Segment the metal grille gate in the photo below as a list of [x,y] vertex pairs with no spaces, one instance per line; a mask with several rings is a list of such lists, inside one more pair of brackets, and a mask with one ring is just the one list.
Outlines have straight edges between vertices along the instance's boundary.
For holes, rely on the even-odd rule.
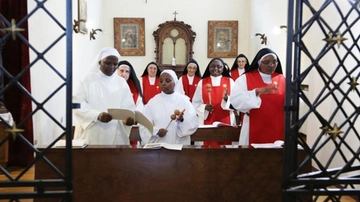
[[[321,2],[321,6],[317,8],[313,7],[312,2],[304,0],[288,0],[288,27],[293,29],[288,29],[287,56],[287,90],[285,111],[286,115],[285,141],[283,193],[283,201],[306,201],[310,195],[314,196],[313,201],[317,200],[318,196],[323,195],[328,196],[327,201],[341,201],[342,195],[351,195],[360,197],[359,185],[360,181],[359,171],[360,137],[356,128],[360,107],[357,105],[360,95],[356,87],[359,76],[360,57],[359,34],[357,27],[360,27],[360,0],[328,0]],[[0,199],[8,199],[13,202],[25,198],[34,198],[47,197],[58,198],[64,201],[71,201],[72,191],[71,153],[72,103],[71,99],[72,87],[72,0],[66,0],[66,26],[61,25],[51,13],[47,12],[44,2],[37,1],[37,6],[15,26],[19,27],[38,9],[43,9],[59,26],[63,31],[49,48],[49,49],[62,38],[66,37],[67,66],[66,77],[59,75],[64,82],[49,97],[51,97],[62,88],[66,88],[66,125],[64,126],[60,123],[49,113],[43,107],[47,99],[42,103],[38,102],[32,98],[33,102],[37,104],[37,110],[43,110],[64,132],[56,141],[66,135],[67,142],[66,155],[66,172],[62,173],[46,159],[46,152],[55,142],[46,149],[40,152],[18,132],[17,137],[35,152],[35,160],[28,165],[19,176],[13,177],[1,166],[0,171],[6,175],[9,180],[0,182],[0,187],[34,187],[36,191],[25,193],[0,193]],[[23,181],[18,179],[39,159],[47,161],[54,171],[58,173],[62,180],[43,180]],[[313,145],[308,145],[299,133],[299,129],[311,118],[318,121],[320,129],[317,134],[307,134],[317,136]],[[307,33],[315,27],[321,31],[316,34],[326,40],[320,52],[312,52],[306,42]],[[310,75],[318,74],[319,81],[323,87],[312,96],[308,96],[300,87]],[[340,17],[336,25],[330,24],[321,15],[331,7],[337,12],[332,14]],[[296,166],[296,155],[298,142],[309,155],[300,166]],[[316,156],[325,146],[330,144],[334,145],[327,161],[320,161]],[[319,167],[319,171],[300,175],[303,165],[312,160]],[[325,116],[319,108],[329,99],[338,105]],[[340,63],[324,67],[322,64],[327,53],[333,55]],[[18,82],[20,75],[13,76],[6,72],[2,65],[0,68],[11,81],[11,85],[17,85],[22,88]],[[331,164],[337,154],[344,161],[343,165],[337,168],[331,168]],[[345,140],[353,135],[358,141],[358,145],[352,146]],[[299,115],[299,108],[301,100],[308,109],[305,114]],[[44,188],[49,186],[54,187],[65,187],[65,190],[53,191],[45,191]],[[33,48],[21,35],[21,33],[17,33],[18,40],[22,40],[28,47]],[[313,14],[308,20],[303,18],[304,9]],[[11,37],[11,32],[0,39],[0,44]],[[4,20],[7,26],[11,27],[10,20],[0,15],[0,19]],[[46,60],[42,57],[48,49],[44,52],[33,51],[38,54],[38,59]],[[339,4],[347,2],[346,10],[340,8]],[[0,146],[10,139],[10,136],[0,141]],[[346,66],[348,59],[357,65]],[[341,40],[346,36],[351,43],[346,43]],[[343,75],[338,75],[339,68],[343,71]],[[24,122],[22,121],[16,125],[20,128]],[[49,68],[56,72],[55,68],[49,64]],[[2,94],[6,91],[7,87],[0,90]],[[28,71],[34,63],[27,65]],[[310,62],[303,62],[306,56]],[[31,93],[23,92],[31,97]],[[335,118],[340,115],[343,119]],[[340,49],[336,46],[340,44]]]
[[[71,147],[72,111],[72,33],[72,0],[63,1],[66,6],[66,25],[61,24],[46,7],[47,0],[41,1],[35,0],[37,6],[28,12],[28,13],[22,20],[15,24],[0,14],[0,19],[3,20],[8,28],[7,33],[4,37],[0,38],[0,44],[2,44],[7,40],[12,40],[12,35],[16,33],[16,40],[20,40],[32,51],[37,55],[36,59],[26,66],[26,68],[17,75],[12,75],[6,71],[5,67],[0,66],[5,76],[9,78],[9,84],[0,90],[0,94],[4,94],[10,87],[14,87],[20,88],[25,95],[29,97],[36,106],[31,114],[27,115],[25,119],[17,123],[17,128],[22,128],[26,121],[31,118],[37,111],[41,111],[46,114],[56,125],[60,127],[63,132],[58,138],[45,149],[41,151],[34,147],[32,143],[22,136],[20,132],[16,132],[16,138],[21,140],[21,143],[27,147],[31,148],[35,155],[34,160],[26,166],[18,176],[13,176],[4,168],[0,165],[0,172],[6,176],[8,180],[0,181],[0,187],[34,187],[34,192],[5,192],[0,193],[0,199],[9,199],[9,201],[22,201],[19,199],[34,198],[56,198],[60,201],[72,201],[72,165]],[[21,32],[15,32],[20,26],[40,10],[59,27],[61,31],[51,45],[41,52],[37,50],[22,36]],[[44,62],[50,70],[54,72],[59,77],[62,82],[52,93],[41,102],[34,97],[21,85],[19,81],[24,71],[28,71],[39,61]],[[21,178],[39,159],[45,162],[58,174],[59,179],[35,180],[21,180]],[[66,42],[66,76],[60,74],[58,70],[46,59],[46,55],[60,40],[65,38]],[[64,155],[66,159],[66,164],[65,173],[62,172],[49,161],[46,157],[47,152],[56,142],[56,141],[66,136],[67,146]],[[65,99],[59,102],[66,102],[66,121],[65,126],[56,119],[44,106],[51,98],[65,88],[66,94]],[[0,140],[0,146],[11,139],[11,133],[5,138]],[[56,187],[58,191],[48,191],[44,189],[48,187]],[[8,123],[7,128],[13,128]],[[0,117],[2,122],[7,123]]]
[[[285,126],[285,141],[283,197],[283,201],[316,201],[321,194],[327,196],[326,201],[341,201],[343,195],[350,195],[356,197],[358,202],[360,195],[359,187],[360,181],[360,137],[358,132],[359,100],[359,91],[356,87],[359,78],[360,56],[359,36],[360,30],[360,0],[338,1],[334,0],[316,1],[301,0],[293,1],[289,0],[288,14],[287,73],[286,102],[285,111],[286,115]],[[312,133],[307,135],[312,137],[315,142],[309,146],[299,132],[300,128],[306,124],[313,125]],[[301,145],[308,154],[300,166],[296,166],[296,160],[297,142]],[[310,161],[314,162],[313,166],[318,167],[318,171],[299,175],[303,166]],[[308,94],[302,90],[301,85],[307,82],[312,83],[313,87]],[[326,159],[318,157],[325,148],[328,152]],[[304,104],[305,112],[300,115],[299,110],[301,100]],[[335,159],[342,162],[338,167],[333,166]],[[316,47],[311,43],[314,39],[318,42]],[[338,62],[328,63],[329,58]],[[325,104],[334,108],[327,107],[323,109]]]

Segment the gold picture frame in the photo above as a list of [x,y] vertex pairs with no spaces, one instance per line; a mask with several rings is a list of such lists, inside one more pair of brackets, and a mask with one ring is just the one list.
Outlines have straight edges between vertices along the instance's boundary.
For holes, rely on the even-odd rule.
[[119,51],[120,55],[127,56],[145,56],[145,18],[114,18],[114,47]]
[[86,26],[87,16],[87,0],[78,0],[78,14],[79,28],[79,32],[83,34],[87,34],[88,32],[88,30]]
[[236,57],[238,48],[237,43],[238,45],[238,21],[208,21],[208,58],[213,58],[217,57],[222,58],[227,58]]

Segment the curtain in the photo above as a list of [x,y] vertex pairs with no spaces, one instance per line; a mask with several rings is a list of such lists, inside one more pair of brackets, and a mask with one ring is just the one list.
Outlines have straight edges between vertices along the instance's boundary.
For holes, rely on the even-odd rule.
[[[31,118],[25,122],[24,121],[25,117],[32,112],[31,99],[24,94],[18,86],[13,85],[12,87],[7,90],[3,95],[4,96],[5,106],[12,115],[18,127],[25,130],[21,134],[31,143],[33,143],[33,126]],[[4,45],[2,53],[3,65],[8,72],[14,77],[24,69],[29,63],[29,47],[18,38],[14,41],[10,36]],[[8,165],[15,165],[24,166],[28,164],[34,157],[32,149],[17,137],[15,141],[11,140],[9,142],[9,158]],[[0,12],[10,23],[12,18],[18,22],[27,15],[27,0],[0,0]],[[30,78],[30,71],[28,71],[18,80],[27,91],[31,93]],[[25,30],[20,33],[28,40],[28,28],[27,21],[20,26]],[[4,86],[9,85],[9,78],[4,75]]]

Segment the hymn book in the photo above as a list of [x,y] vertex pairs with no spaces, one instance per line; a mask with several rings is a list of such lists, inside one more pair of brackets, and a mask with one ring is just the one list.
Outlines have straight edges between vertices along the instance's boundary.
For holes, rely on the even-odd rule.
[[[284,141],[280,140],[277,140],[273,143],[261,143],[257,144],[253,143],[250,145],[253,146],[255,148],[282,148],[284,145]],[[298,144],[297,147],[299,149],[303,149],[303,147],[302,146]]]
[[158,149],[163,148],[173,150],[182,150],[183,145],[181,144],[177,144],[161,143],[149,143],[145,145],[144,145],[143,149]]
[[131,117],[135,120],[134,121],[142,125],[148,129],[151,134],[153,134],[153,125],[151,121],[143,114],[139,111],[136,110],[134,111],[126,109],[113,108],[109,108],[108,111],[108,112],[112,117],[114,119],[121,120],[125,120],[130,117]]
[[251,146],[253,146],[255,148],[282,148],[283,144],[284,146],[284,141],[278,140],[273,143],[257,143],[259,144],[252,143]]
[[199,128],[209,128],[224,127],[238,127],[241,125],[237,126],[233,126],[229,124],[222,122],[216,121],[214,122],[210,125],[211,124],[207,125],[199,125]]

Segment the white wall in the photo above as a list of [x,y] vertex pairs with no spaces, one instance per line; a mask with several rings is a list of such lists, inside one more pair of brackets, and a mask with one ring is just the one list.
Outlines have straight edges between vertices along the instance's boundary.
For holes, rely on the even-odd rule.
[[[113,22],[113,17],[124,17],[145,18],[145,44],[146,52],[145,56],[124,56],[123,59],[129,60],[135,68],[139,77],[147,64],[154,59],[155,42],[152,34],[160,24],[174,19],[173,11],[178,11],[177,20],[190,25],[197,34],[194,45],[194,58],[198,61],[203,72],[210,58],[207,58],[207,21],[212,20],[239,20],[238,53],[244,53],[251,61],[259,49],[265,46],[260,44],[260,37],[254,37],[255,33],[265,33],[268,38],[268,47],[277,52],[283,65],[283,69],[285,73],[286,39],[286,29],[276,31],[280,25],[287,25],[287,0],[227,0],[223,1],[213,0],[184,0],[180,1],[170,0],[136,0],[132,1],[116,0],[88,0],[88,21],[92,21],[93,27],[88,22],[89,28],[102,28],[104,32],[96,34],[96,40],[89,40],[89,35],[77,34],[73,33],[73,77],[75,89],[79,77],[85,74],[93,58],[102,47],[109,46],[114,47]],[[34,47],[42,50],[49,45],[52,40],[62,32],[42,11],[29,18],[29,40]],[[55,76],[55,74],[42,63],[38,63],[31,69],[32,93],[41,102],[63,81]],[[53,122],[42,113],[38,113],[33,117],[34,123],[35,139],[39,145],[48,144],[62,132]],[[45,57],[64,77],[65,73],[65,39],[62,39]],[[60,123],[65,124],[65,90],[54,96],[44,107],[51,112]],[[63,1],[49,1],[44,4],[48,10],[55,15],[61,24],[65,25],[65,6]],[[312,116],[302,129],[308,136],[308,142],[312,145],[319,132],[319,123]],[[314,30],[303,40],[308,44],[313,44],[311,51],[317,52],[324,44],[318,30]],[[312,100],[322,86],[317,86],[318,77],[314,76],[308,79],[310,91],[308,93]],[[328,101],[322,107],[319,111],[328,117],[328,108],[337,105],[332,101]],[[329,152],[334,148],[330,147],[318,154],[318,158],[324,161],[328,158]],[[334,68],[334,61],[331,57],[321,62],[329,69]],[[77,1],[73,1],[73,19],[77,19]],[[355,138],[348,141],[353,147],[358,145]],[[234,58],[224,58],[229,65],[233,63]],[[33,7],[34,1],[28,0],[29,10]],[[324,14],[330,18],[332,14],[331,9]],[[31,61],[35,59],[34,53],[30,51],[30,57]],[[338,159],[332,166],[338,166],[342,161]],[[310,61],[303,60],[303,66],[308,65]],[[309,12],[304,18],[313,15]],[[340,114],[338,119],[344,118]],[[321,3],[312,1],[312,3]]]
[[[109,31],[104,43],[107,46],[114,46],[113,25],[113,17],[122,17],[145,18],[145,46],[146,52],[145,56],[125,56],[122,58],[131,62],[136,70],[137,76],[141,75],[145,67],[149,62],[154,60],[155,40],[154,42],[153,32],[158,29],[158,25],[167,21],[172,21],[174,18],[174,10],[178,13],[176,20],[191,25],[192,29],[196,34],[194,46],[194,57],[198,62],[203,73],[210,59],[207,56],[207,24],[209,20],[239,20],[238,51],[248,55],[249,31],[249,0],[226,0],[226,3],[215,0],[200,1],[186,0],[179,1],[171,0],[150,0],[134,1],[127,1],[127,2],[115,0],[107,0],[104,4],[104,10],[106,11],[103,16],[103,27]],[[225,61],[229,64],[233,63],[234,58],[226,58]]]

